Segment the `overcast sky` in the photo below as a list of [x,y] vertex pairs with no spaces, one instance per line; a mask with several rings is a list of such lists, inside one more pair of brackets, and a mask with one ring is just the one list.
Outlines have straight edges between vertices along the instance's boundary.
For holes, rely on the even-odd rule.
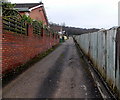
[[[49,21],[52,22],[60,24],[64,23],[68,26],[71,26],[83,28],[110,28],[118,25],[118,1],[120,1],[120,0],[42,0],[42,1],[44,4],[48,18]],[[39,0],[8,0],[11,1],[13,3],[37,3],[41,1]]]

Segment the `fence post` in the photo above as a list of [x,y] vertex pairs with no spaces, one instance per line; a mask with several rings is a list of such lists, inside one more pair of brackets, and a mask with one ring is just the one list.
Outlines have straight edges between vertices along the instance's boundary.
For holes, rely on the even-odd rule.
[[27,32],[28,36],[33,36],[33,26],[31,25],[27,25]]
[[44,30],[45,29],[41,28],[41,35],[43,38],[44,34]]

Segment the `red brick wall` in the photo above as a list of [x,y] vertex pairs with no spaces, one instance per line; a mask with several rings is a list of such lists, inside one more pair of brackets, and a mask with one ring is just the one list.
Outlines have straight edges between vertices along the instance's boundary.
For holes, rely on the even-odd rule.
[[[2,49],[2,17],[0,15],[0,58],[2,58],[2,51],[1,53]],[[2,65],[2,59],[0,59],[0,66],[3,66]],[[0,67],[0,74],[2,72],[2,68]]]
[[43,34],[43,36],[35,34],[32,33],[32,27],[29,27],[28,37],[27,35],[19,34],[7,31],[3,31],[2,46],[3,46],[2,49],[2,72],[4,73],[9,70],[21,65],[22,64],[26,63],[28,61],[32,58],[33,58],[37,55],[47,50],[52,47],[52,46],[57,44],[59,43],[59,39],[57,38],[56,40],[55,36],[53,39],[52,35]]

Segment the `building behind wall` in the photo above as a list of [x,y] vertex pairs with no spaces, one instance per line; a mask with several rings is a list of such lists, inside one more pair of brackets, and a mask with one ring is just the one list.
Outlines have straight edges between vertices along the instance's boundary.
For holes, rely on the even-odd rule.
[[24,14],[31,17],[31,18],[39,21],[43,21],[43,24],[48,25],[48,21],[46,13],[44,6],[45,5],[41,2],[39,3],[17,3],[15,7],[15,9],[17,9],[21,15],[25,15]]

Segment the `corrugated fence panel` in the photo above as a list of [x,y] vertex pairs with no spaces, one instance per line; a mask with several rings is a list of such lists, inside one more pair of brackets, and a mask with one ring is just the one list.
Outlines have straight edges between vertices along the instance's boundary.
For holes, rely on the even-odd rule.
[[107,80],[114,88],[115,84],[115,56],[116,48],[115,50],[116,46],[116,41],[115,43],[116,35],[116,30],[114,29],[110,30],[108,30],[107,33],[107,50],[106,48],[107,52]]
[[120,91],[120,29],[119,27],[117,33],[116,38],[117,36],[116,41],[116,46],[117,44],[116,49],[117,50],[116,57],[117,60],[116,61],[116,66],[115,71],[116,69],[116,76],[115,74],[116,80],[116,86],[118,87],[118,91]]
[[103,77],[105,77],[105,33],[101,31],[100,30],[99,34],[96,35],[98,35],[97,40],[97,65],[98,69]]
[[97,33],[95,32],[93,36],[93,40],[92,38],[93,42],[93,48],[92,53],[94,65],[96,66],[97,65],[96,61],[97,63]]
[[100,73],[104,79],[105,79],[112,89],[120,95],[120,28],[113,28],[109,30],[101,30],[97,32],[85,34],[79,35],[74,37],[77,42],[85,54],[89,57],[96,68]]

